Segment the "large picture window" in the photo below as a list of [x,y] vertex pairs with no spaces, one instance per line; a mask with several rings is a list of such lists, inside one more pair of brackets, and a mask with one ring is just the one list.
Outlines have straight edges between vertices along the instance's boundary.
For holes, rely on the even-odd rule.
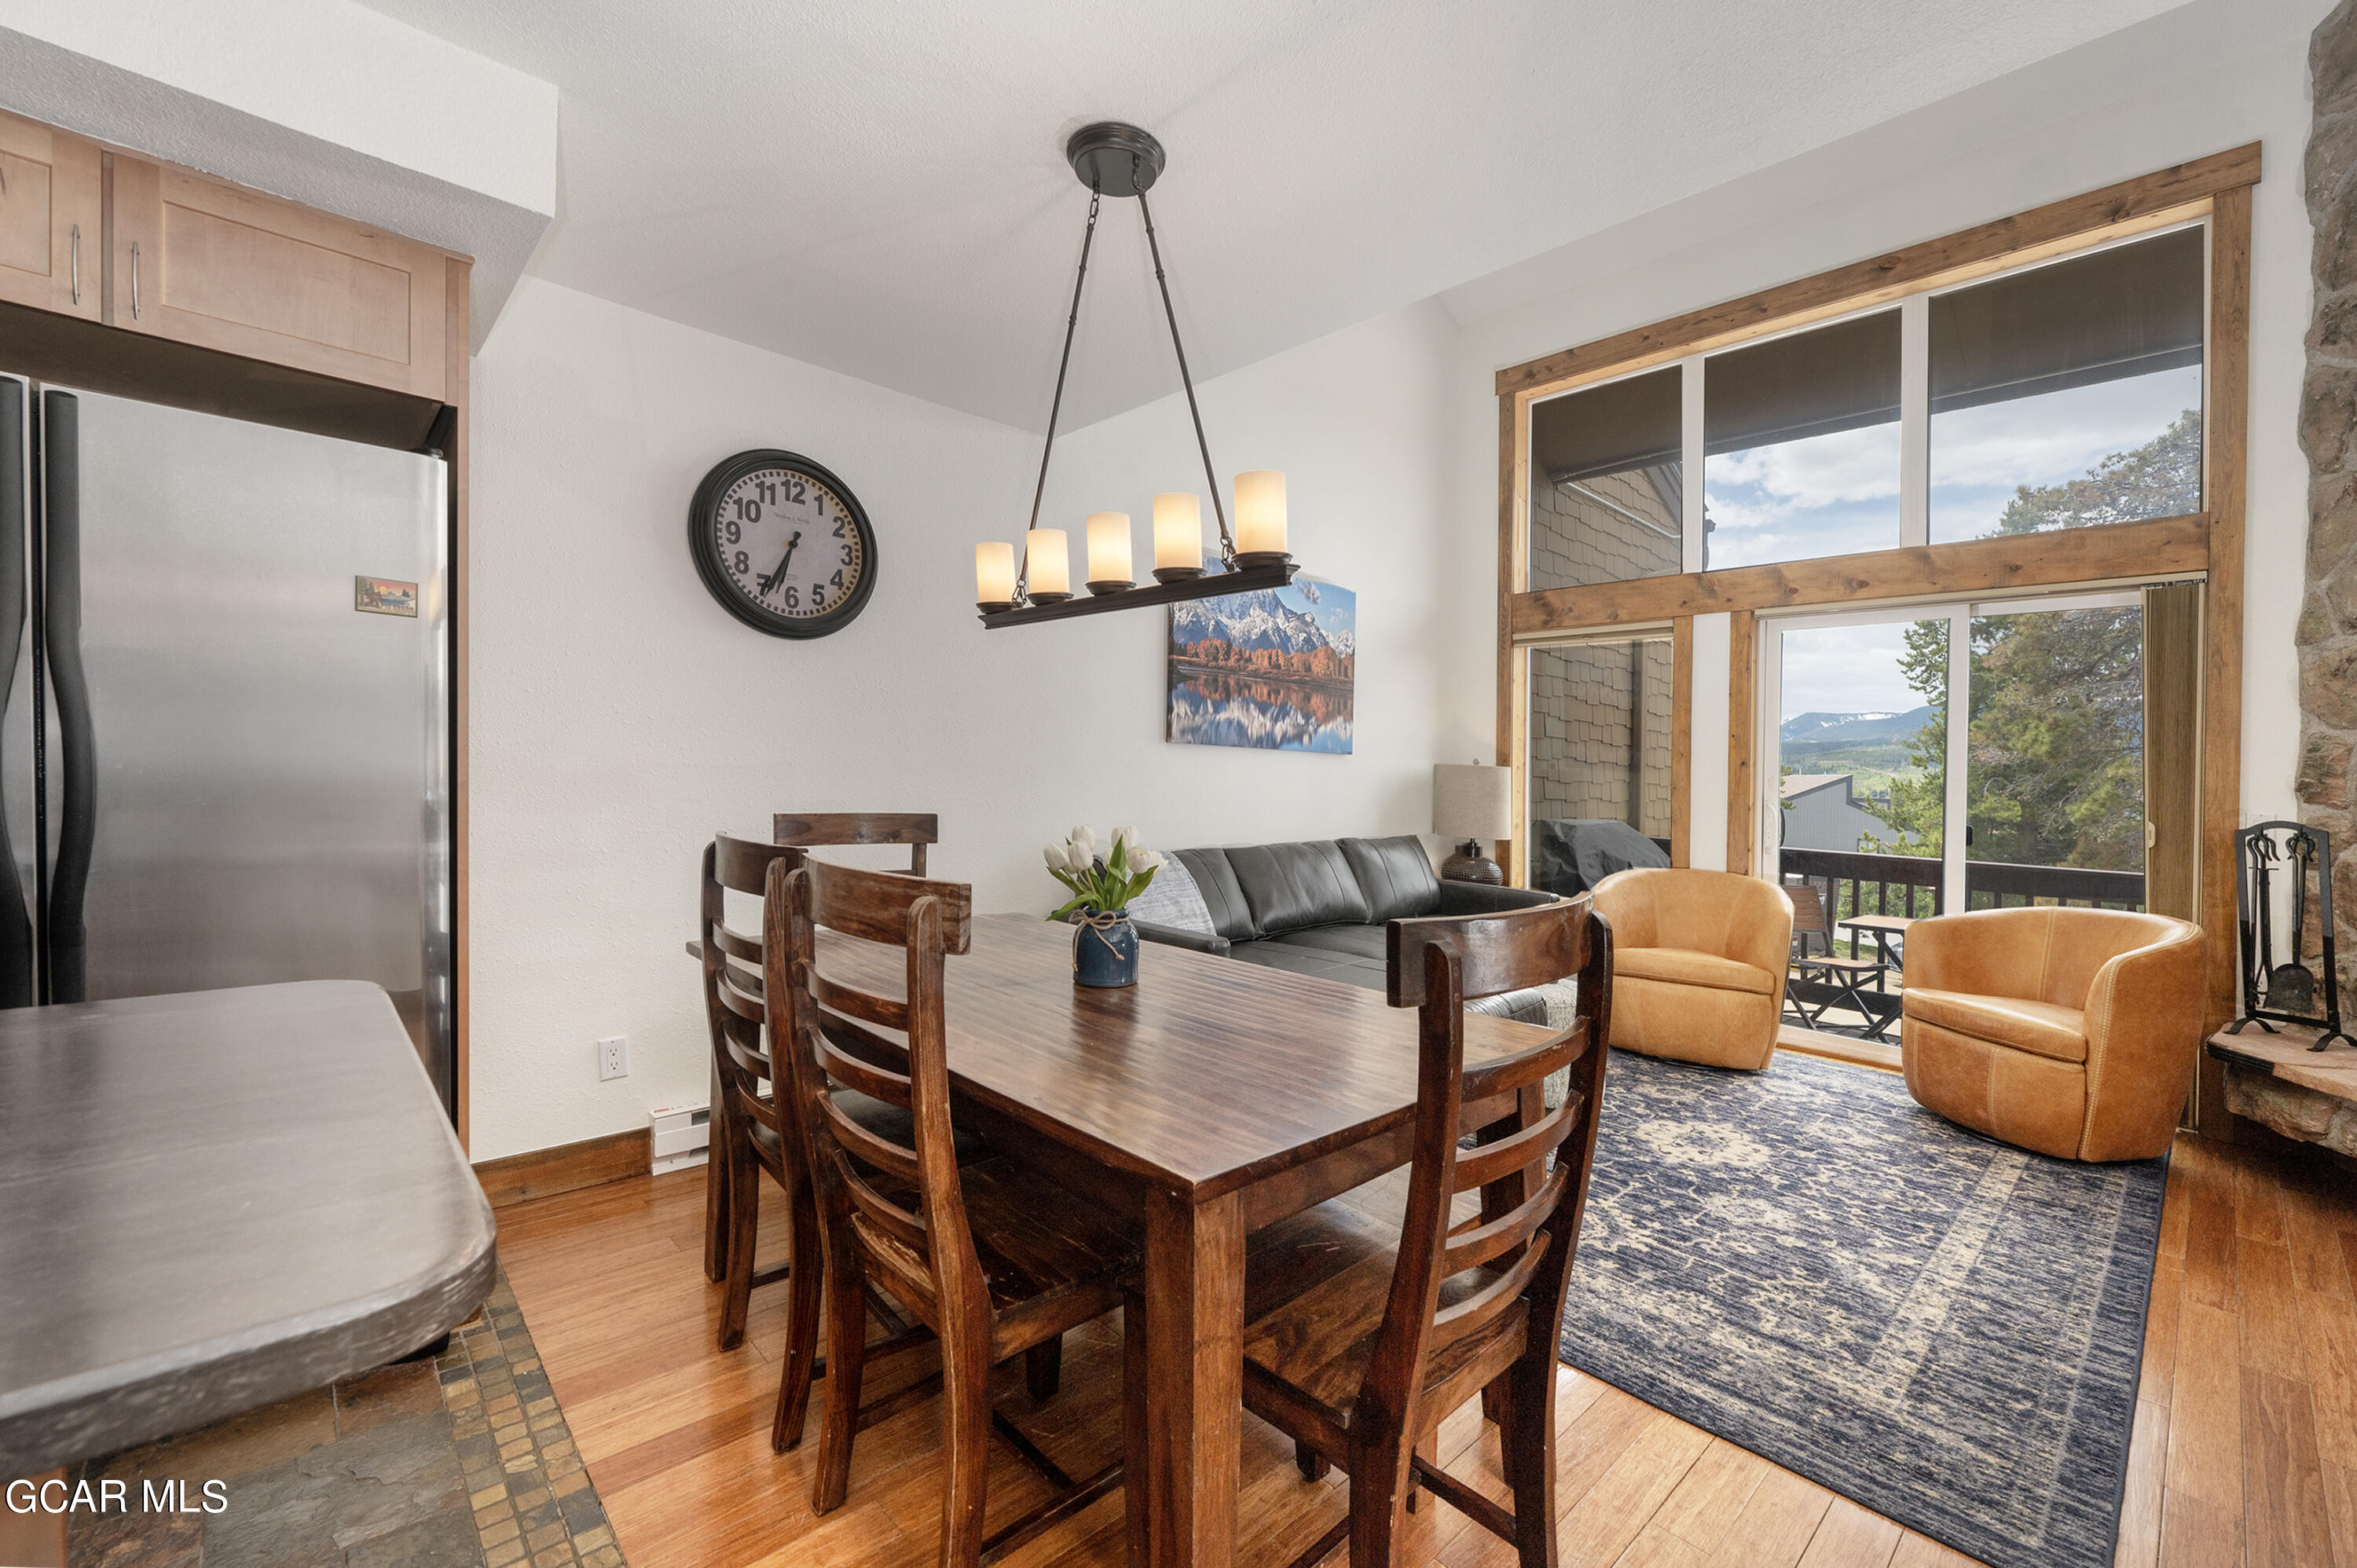
[[1889,309],[1709,356],[1703,361],[1706,467],[1705,569],[1797,560],[1895,548],[1900,542],[1901,332],[1899,310]]
[[[1739,342],[1531,402],[1523,592],[1577,588],[1707,570],[1793,563],[2008,534],[2186,516],[2202,511],[2203,384],[2208,305],[2207,223],[2199,220],[1906,296],[1747,342]],[[1688,505],[1686,478],[1699,473],[1700,506]]]
[[[1510,878],[1533,883],[1551,829],[1603,818],[1596,835],[1667,838],[1673,863],[1770,877],[1803,872],[1780,855],[1888,863],[1874,908],[1901,918],[2002,897],[2147,906],[2233,929],[2241,716],[2253,194],[2263,162],[2255,142],[1595,338],[1498,370],[1500,506],[1497,753],[1512,763],[1520,841],[1500,846]],[[2212,948],[2208,1015],[2222,1024],[2233,1002],[2233,943]],[[1666,671],[1668,726],[1657,731],[1657,682]],[[1846,883],[1827,914],[1865,908]],[[1950,677],[1971,699],[1946,708]]]
[[2201,404],[2205,306],[2203,233],[2197,225],[1935,295],[1929,303],[1930,538],[1939,542],[2180,515],[2201,509]]
[[1676,573],[1683,570],[1684,484],[1681,369],[1675,366],[1594,387],[1537,406],[1533,411],[1527,575],[1531,587],[1582,586]]

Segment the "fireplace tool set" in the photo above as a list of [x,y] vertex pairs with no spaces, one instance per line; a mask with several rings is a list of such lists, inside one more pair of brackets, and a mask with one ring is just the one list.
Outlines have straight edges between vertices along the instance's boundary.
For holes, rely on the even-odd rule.
[[[2330,837],[2323,830],[2287,821],[2267,821],[2239,831],[2236,835],[2236,875],[2242,976],[2243,1012],[2227,1032],[2238,1033],[2251,1022],[2271,1034],[2270,1020],[2321,1028],[2323,1034],[2309,1049],[2321,1052],[2336,1040],[2356,1047],[2357,1043],[2342,1027],[2335,958]],[[2277,873],[2288,881],[2288,947],[2278,950],[2276,927]],[[2313,898],[2320,950],[2311,968],[2307,929]]]

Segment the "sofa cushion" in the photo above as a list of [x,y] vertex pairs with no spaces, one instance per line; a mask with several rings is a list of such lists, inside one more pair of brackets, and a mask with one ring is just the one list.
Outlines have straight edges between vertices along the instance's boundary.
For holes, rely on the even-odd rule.
[[1362,924],[1322,927],[1279,935],[1268,940],[1274,943],[1318,950],[1372,961],[1380,965],[1388,965],[1388,939],[1385,926]]
[[1225,853],[1249,906],[1253,923],[1263,937],[1329,924],[1366,923],[1372,918],[1369,902],[1336,841],[1311,842],[1235,847]]
[[1253,921],[1251,910],[1224,850],[1217,848],[1194,848],[1173,851],[1172,858],[1186,867],[1207,908],[1214,933],[1232,941],[1251,941],[1262,935]]
[[2059,1004],[1910,986],[1903,993],[1904,1015],[1985,1042],[2006,1046],[2059,1061],[2083,1063],[2088,1056],[2084,1011]]
[[1379,924],[1396,918],[1425,917],[1439,912],[1440,885],[1420,840],[1412,834],[1383,839],[1342,838],[1338,843],[1370,907],[1369,919]]
[[1776,977],[1752,965],[1693,950],[1664,947],[1617,947],[1613,954],[1614,974],[1707,989],[1735,991],[1764,995],[1773,993]]

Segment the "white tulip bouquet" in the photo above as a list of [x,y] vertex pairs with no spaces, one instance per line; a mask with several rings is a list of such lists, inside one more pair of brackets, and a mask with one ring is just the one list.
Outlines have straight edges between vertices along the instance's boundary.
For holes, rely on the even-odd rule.
[[1048,870],[1075,896],[1047,918],[1060,922],[1081,908],[1108,913],[1120,911],[1150,884],[1165,857],[1139,844],[1135,827],[1115,828],[1108,854],[1099,857],[1091,826],[1077,826],[1063,843],[1046,846],[1043,852]]

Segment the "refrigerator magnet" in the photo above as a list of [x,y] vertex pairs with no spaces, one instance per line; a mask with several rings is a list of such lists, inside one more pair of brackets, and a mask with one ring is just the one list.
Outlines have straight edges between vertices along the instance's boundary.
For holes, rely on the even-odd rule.
[[418,616],[418,584],[361,575],[355,577],[354,608],[361,612],[412,618]]

